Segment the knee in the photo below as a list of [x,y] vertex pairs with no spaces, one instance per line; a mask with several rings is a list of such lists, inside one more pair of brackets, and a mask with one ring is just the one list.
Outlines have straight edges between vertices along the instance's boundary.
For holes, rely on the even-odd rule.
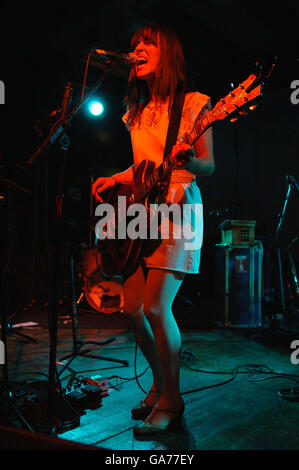
[[124,289],[124,313],[128,315],[133,315],[137,314],[143,310],[143,300],[142,296],[139,296],[138,293],[134,292],[130,290],[126,289],[125,291]]
[[141,320],[143,316],[143,309],[142,307],[138,308],[138,306],[130,305],[125,305],[125,307],[123,313],[129,323],[133,325],[133,324],[140,323]]
[[144,314],[152,328],[158,327],[161,326],[163,319],[163,310],[161,306],[159,305],[149,305],[145,304],[143,310]]
[[128,313],[124,312],[129,330],[131,330],[133,333],[138,344],[140,345],[143,343],[144,339],[144,330],[145,326],[144,322],[145,318],[143,311],[143,309],[140,310],[135,312],[132,312]]
[[143,312],[143,302],[136,299],[132,298],[129,299],[125,297],[124,302],[124,314],[131,316],[137,315]]

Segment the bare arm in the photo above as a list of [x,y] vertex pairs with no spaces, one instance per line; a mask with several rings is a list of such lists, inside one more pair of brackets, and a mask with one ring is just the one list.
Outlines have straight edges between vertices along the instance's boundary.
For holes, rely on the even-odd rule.
[[185,168],[197,176],[209,176],[214,172],[215,168],[215,164],[213,152],[213,147],[212,130],[210,127],[195,143],[193,147],[195,154],[191,160],[187,162]]
[[102,202],[101,194],[105,191],[114,187],[117,183],[124,184],[128,184],[132,181],[134,173],[134,165],[133,165],[123,172],[118,173],[110,177],[99,177],[94,183],[92,187],[92,193],[95,198],[96,202]]
[[113,178],[119,183],[124,184],[128,184],[132,181],[134,173],[134,165],[133,165],[124,171],[113,175]]
[[[192,147],[189,144],[187,138],[183,140],[183,143],[175,145],[173,148],[173,155],[176,161],[177,167],[184,168],[199,177],[211,175],[215,169],[215,164],[213,152],[213,143],[212,128],[208,128],[195,143]],[[209,99],[201,113],[203,115],[207,113],[211,108],[211,103]]]
[[176,166],[179,168],[184,168],[199,177],[211,175],[215,169],[215,165],[213,153],[212,129],[208,129],[196,142],[192,148],[188,143],[184,142],[180,144],[177,144],[173,147],[172,154],[176,162]]

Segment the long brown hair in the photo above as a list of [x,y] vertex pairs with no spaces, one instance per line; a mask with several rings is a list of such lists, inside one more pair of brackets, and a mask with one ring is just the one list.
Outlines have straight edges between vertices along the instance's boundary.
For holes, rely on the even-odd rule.
[[[136,31],[131,40],[131,46],[134,50],[138,43],[143,40],[145,41],[150,40],[156,45],[160,45],[160,58],[158,68],[153,86],[152,97],[157,101],[163,103],[169,98],[169,112],[175,94],[183,92],[186,86],[186,76],[185,61],[181,43],[175,32],[166,26],[153,23],[148,23]],[[146,81],[136,78],[135,68],[133,66],[129,77],[128,84],[124,101],[128,108],[128,122],[131,126],[139,119],[144,108],[151,98]]]

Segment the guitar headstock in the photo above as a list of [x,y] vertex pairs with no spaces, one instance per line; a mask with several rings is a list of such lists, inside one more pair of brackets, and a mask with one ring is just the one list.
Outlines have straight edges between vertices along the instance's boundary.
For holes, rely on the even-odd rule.
[[255,102],[262,94],[262,88],[264,87],[265,81],[269,79],[276,64],[277,57],[275,57],[274,62],[266,75],[261,72],[262,68],[257,61],[256,65],[259,69],[257,74],[252,74],[242,83],[225,97],[218,101],[218,102],[213,108],[207,112],[207,108],[204,107],[197,117],[192,130],[188,136],[188,144],[193,145],[197,140],[214,122],[219,120],[230,119],[232,122],[238,119],[239,115],[247,114],[248,110],[255,109],[256,105]]
[[254,103],[258,97],[262,96],[262,84],[255,74],[251,74],[247,79],[225,97],[218,101],[214,108],[209,113],[209,120],[212,121],[227,119],[233,120],[242,114],[246,114],[246,110],[255,108],[256,106]]

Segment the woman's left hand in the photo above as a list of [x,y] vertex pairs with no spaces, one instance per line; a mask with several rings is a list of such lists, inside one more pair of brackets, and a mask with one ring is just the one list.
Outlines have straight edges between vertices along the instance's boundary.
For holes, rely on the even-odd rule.
[[175,166],[179,168],[183,168],[194,158],[195,154],[195,150],[188,144],[184,142],[182,142],[182,143],[174,145],[172,149],[172,157],[175,163]]

